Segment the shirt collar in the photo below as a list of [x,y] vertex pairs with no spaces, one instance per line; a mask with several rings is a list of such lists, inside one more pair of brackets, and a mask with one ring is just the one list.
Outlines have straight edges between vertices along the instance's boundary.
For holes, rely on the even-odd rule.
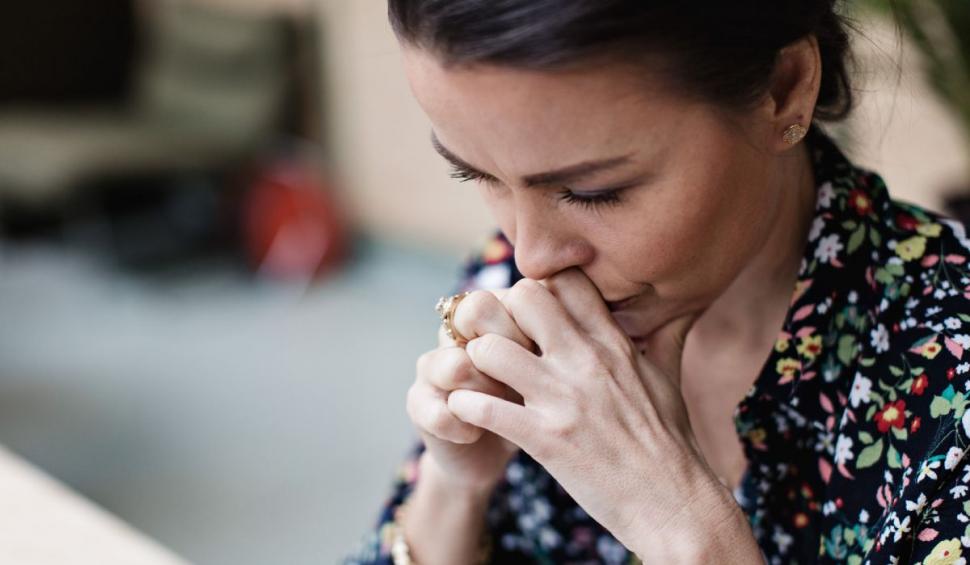
[[862,330],[846,323],[836,332],[831,331],[837,313],[861,316],[876,305],[877,295],[870,267],[878,254],[877,249],[882,237],[879,227],[880,214],[887,213],[891,202],[884,184],[879,176],[854,166],[823,131],[814,125],[804,141],[809,145],[816,188],[816,205],[788,312],[775,346],[751,389],[738,406],[735,417],[742,435],[753,426],[745,424],[745,418],[757,412],[772,413],[784,404],[783,409],[807,417],[817,416],[805,412],[827,404],[817,400],[826,383],[840,383],[831,394],[839,395],[852,376],[846,368],[854,365]]

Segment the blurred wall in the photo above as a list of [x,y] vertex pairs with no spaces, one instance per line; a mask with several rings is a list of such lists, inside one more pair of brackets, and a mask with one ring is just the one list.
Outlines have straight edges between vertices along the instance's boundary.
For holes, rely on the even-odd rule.
[[883,20],[863,16],[860,20],[864,34],[855,38],[859,66],[856,86],[860,104],[847,123],[847,150],[858,163],[882,173],[894,197],[916,203],[938,211],[943,210],[943,196],[958,189],[970,196],[970,143],[955,116],[940,101],[922,77],[920,56],[915,48],[900,39],[892,25]]
[[387,22],[385,0],[320,0],[321,12],[326,105],[323,112],[327,123],[328,152],[338,173],[353,215],[365,229],[378,235],[460,253],[481,239],[494,225],[480,201],[475,186],[453,182],[444,162],[431,147],[429,124],[409,92],[395,40]]
[[[327,95],[326,117],[330,151],[354,215],[366,230],[380,235],[464,251],[493,225],[473,186],[459,184],[447,177],[447,168],[428,144],[429,125],[407,90],[395,40],[386,19],[385,0],[315,0],[320,3]],[[919,62],[914,49],[898,45],[893,29],[884,22],[862,19],[865,36],[856,39],[860,65],[856,84],[860,105],[850,122],[838,131],[850,156],[884,174],[894,196],[940,210],[944,190],[970,179],[967,161],[970,149],[956,123],[919,77]]]

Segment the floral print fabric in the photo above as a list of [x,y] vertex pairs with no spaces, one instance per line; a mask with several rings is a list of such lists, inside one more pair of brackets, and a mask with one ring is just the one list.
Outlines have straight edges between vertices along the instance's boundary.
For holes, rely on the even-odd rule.
[[[769,564],[812,563],[963,565],[970,550],[970,460],[965,456],[970,436],[970,279],[967,262],[970,244],[962,224],[891,199],[880,176],[853,166],[823,133],[814,127],[808,136],[817,187],[816,209],[784,328],[750,391],[735,409],[735,423],[749,466],[735,495]],[[493,495],[487,519],[494,545],[493,563],[629,564],[638,560],[590,518],[539,464],[521,451],[508,466],[505,478]],[[346,564],[391,564],[386,524],[416,482],[416,460],[423,448],[418,444],[403,465],[376,527]],[[508,286],[518,280],[510,245],[499,233],[468,263],[461,288]]]

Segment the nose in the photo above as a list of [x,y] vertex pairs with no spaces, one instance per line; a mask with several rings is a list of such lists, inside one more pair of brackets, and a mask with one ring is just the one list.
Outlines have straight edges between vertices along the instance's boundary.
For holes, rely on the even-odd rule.
[[546,214],[547,218],[553,221],[542,221],[542,217],[517,217],[515,234],[513,240],[516,266],[524,277],[536,280],[544,279],[570,267],[584,265],[591,259],[592,251],[589,245],[558,222]]

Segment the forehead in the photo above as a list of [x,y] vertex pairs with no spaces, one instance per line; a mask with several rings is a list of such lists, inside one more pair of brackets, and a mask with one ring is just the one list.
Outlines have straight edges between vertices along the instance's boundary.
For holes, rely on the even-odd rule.
[[[413,93],[430,119],[437,135],[445,145],[466,158],[490,159],[514,166],[515,161],[528,161],[528,169],[589,157],[591,146],[604,153],[623,152],[633,142],[643,142],[645,138],[660,137],[677,124],[681,115],[691,110],[691,104],[667,93],[646,69],[634,69],[626,65],[604,65],[567,71],[547,72],[481,65],[458,67],[445,67],[432,53],[416,48],[404,48],[404,64]],[[485,167],[492,163],[475,163]],[[537,164],[536,159],[549,162]]]

